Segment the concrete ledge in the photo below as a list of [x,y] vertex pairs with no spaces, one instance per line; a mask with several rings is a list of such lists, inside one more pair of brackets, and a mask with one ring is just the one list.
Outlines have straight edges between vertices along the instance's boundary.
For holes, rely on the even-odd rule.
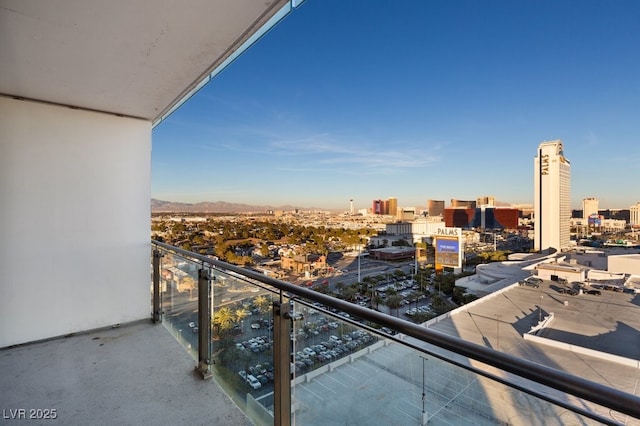
[[579,346],[557,341],[531,334],[524,334],[524,340],[549,346],[569,351],[575,353],[586,355],[622,365],[634,368],[640,369],[640,360],[636,360],[602,352]]

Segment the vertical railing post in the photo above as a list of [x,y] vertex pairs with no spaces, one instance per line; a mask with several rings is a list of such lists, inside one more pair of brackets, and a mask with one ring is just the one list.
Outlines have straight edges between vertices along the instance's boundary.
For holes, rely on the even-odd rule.
[[211,367],[211,348],[210,344],[211,338],[211,322],[210,285],[211,279],[208,269],[200,268],[198,278],[198,364],[196,369],[204,380],[212,376]]
[[274,424],[280,426],[289,426],[291,422],[291,344],[290,340],[291,324],[290,306],[288,302],[276,301],[273,303],[274,335],[274,349],[273,353],[274,359]]
[[157,249],[154,249],[153,254],[153,305],[152,320],[154,323],[158,323],[162,321],[161,309],[160,302],[160,260],[163,256],[161,252]]

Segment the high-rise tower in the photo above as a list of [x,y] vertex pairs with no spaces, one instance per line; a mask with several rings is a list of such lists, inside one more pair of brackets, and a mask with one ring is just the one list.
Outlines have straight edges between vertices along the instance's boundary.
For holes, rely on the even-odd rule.
[[394,216],[398,214],[398,205],[397,198],[391,196],[388,200],[388,210],[387,214],[390,215]]
[[633,226],[640,226],[640,202],[637,202],[637,203],[631,206],[630,209],[630,224]]
[[559,250],[568,246],[570,239],[571,197],[570,187],[571,181],[571,169],[569,160],[563,154],[563,144],[561,139],[547,142],[543,142],[539,145],[537,155],[534,159],[534,194],[535,238],[534,248],[539,251],[552,247]]
[[588,220],[591,215],[597,215],[598,211],[599,199],[591,197],[593,198],[587,198],[583,199],[583,219]]
[[444,212],[445,205],[445,201],[443,200],[433,200],[429,199],[428,201],[427,199],[427,209],[428,215],[432,217],[437,216],[443,216]]

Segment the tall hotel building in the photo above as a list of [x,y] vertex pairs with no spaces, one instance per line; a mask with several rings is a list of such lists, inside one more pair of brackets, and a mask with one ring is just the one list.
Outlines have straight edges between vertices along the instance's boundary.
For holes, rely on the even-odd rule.
[[373,200],[371,212],[375,215],[389,215],[396,216],[398,208],[397,198],[392,197],[386,200]]
[[640,227],[640,202],[638,202],[630,207],[630,224],[635,227]]
[[451,208],[466,208],[475,209],[477,205],[476,206],[476,201],[469,201],[463,200],[451,199]]
[[397,198],[391,196],[388,200],[388,210],[387,214],[393,216],[398,215],[398,205]]
[[543,250],[551,247],[560,250],[568,246],[570,239],[571,199],[570,183],[571,185],[570,162],[563,154],[563,144],[561,140],[540,143],[538,153],[534,160],[534,181],[535,197],[534,201],[535,229],[535,236],[534,249]]
[[596,198],[584,198],[583,201],[583,219],[588,220],[590,216],[598,214],[599,200]]
[[478,197],[476,201],[476,207],[495,207],[495,197],[491,196],[484,196],[482,197]]
[[427,212],[430,217],[439,216],[443,216],[444,212],[445,205],[445,201],[443,200],[433,200],[429,199],[428,201],[427,199]]

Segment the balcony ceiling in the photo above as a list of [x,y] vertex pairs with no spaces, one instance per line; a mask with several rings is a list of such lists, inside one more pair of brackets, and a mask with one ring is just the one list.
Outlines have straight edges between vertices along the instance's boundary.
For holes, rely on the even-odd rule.
[[285,0],[62,0],[0,0],[0,94],[113,113],[155,121],[181,99],[289,1]]

